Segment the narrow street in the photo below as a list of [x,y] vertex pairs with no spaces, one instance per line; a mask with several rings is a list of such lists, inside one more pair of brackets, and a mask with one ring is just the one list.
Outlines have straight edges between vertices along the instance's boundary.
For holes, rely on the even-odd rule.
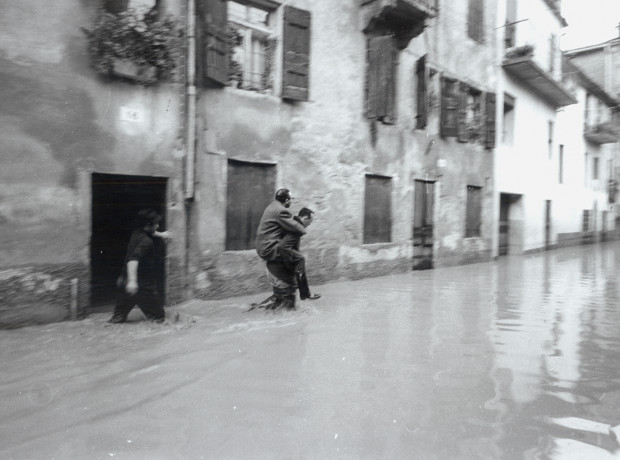
[[354,281],[339,281],[314,288],[323,298],[301,304],[297,312],[246,311],[251,302],[262,300],[266,294],[216,301],[192,301],[169,310],[166,324],[143,323],[135,310],[126,325],[107,325],[108,315],[96,314],[83,321],[0,331],[0,399],[0,458],[7,459],[341,459],[578,459],[620,459],[618,440],[620,417],[620,319],[617,274],[620,268],[620,242],[607,243],[561,249],[533,255],[508,257],[493,262]]

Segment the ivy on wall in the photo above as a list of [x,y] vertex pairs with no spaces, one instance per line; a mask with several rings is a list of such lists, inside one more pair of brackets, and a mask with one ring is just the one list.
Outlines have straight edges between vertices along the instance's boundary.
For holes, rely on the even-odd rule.
[[92,29],[82,29],[88,37],[88,51],[93,68],[101,75],[126,77],[144,83],[150,83],[173,76],[182,47],[182,30],[177,19],[169,15],[160,18],[156,8],[142,15],[132,9],[127,10],[114,14],[102,10],[95,20]]

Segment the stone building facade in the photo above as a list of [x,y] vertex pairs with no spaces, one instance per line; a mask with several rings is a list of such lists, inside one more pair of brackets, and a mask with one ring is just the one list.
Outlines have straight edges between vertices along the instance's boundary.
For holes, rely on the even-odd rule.
[[[110,308],[133,215],[143,206],[158,208],[174,238],[161,253],[160,284],[168,305],[191,297],[220,298],[269,290],[263,266],[252,245],[260,216],[278,188],[287,186],[295,195],[294,212],[304,205],[316,211],[315,221],[303,241],[311,284],[492,260],[501,251],[501,196],[521,193],[511,176],[516,171],[502,145],[510,95],[526,102],[518,124],[542,117],[544,127],[523,138],[547,145],[547,124],[569,96],[557,83],[550,102],[505,73],[504,1],[443,2],[424,0],[103,0],[97,4],[76,0],[60,0],[45,10],[34,0],[24,0],[18,5],[4,5],[0,33],[0,104],[2,157],[0,203],[0,327],[75,318]],[[104,77],[93,66],[88,32],[104,11],[121,17],[129,9],[155,12],[154,18],[175,17],[182,32],[173,74],[158,79],[159,71],[115,61]],[[544,240],[528,239],[541,231],[544,196],[537,192],[523,217],[521,251],[544,247]],[[527,13],[560,30],[562,21],[549,7],[551,1]],[[553,84],[561,79],[560,52],[547,43],[557,65],[549,78]]]

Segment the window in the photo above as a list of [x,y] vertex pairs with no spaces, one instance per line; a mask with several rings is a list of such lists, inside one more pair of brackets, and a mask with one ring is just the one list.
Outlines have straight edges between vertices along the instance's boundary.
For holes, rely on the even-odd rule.
[[554,130],[554,125],[553,121],[548,121],[548,156],[550,160],[552,157],[553,144]]
[[598,180],[600,171],[599,172],[600,164],[599,157],[593,157],[592,180]]
[[549,72],[552,73],[555,71],[555,65],[557,50],[557,40],[555,35],[551,33],[549,40]]
[[484,0],[469,0],[468,17],[467,28],[468,36],[479,43],[484,43]]
[[367,65],[366,88],[366,116],[370,119],[375,119],[386,124],[392,124],[395,120],[395,99],[397,49],[395,45],[393,35],[382,35],[367,38]]
[[274,31],[272,25],[272,16],[270,11],[253,6],[239,3],[234,1],[228,1],[228,31],[230,43],[229,58],[229,75],[233,86],[243,89],[261,91],[272,89],[273,85],[273,78],[269,62],[273,62],[275,44]]
[[[228,85],[242,89],[263,92],[271,90],[275,87],[276,53],[279,43],[277,34],[276,12],[280,4],[270,0],[204,0],[198,4],[198,12],[202,20],[202,49],[203,57],[202,74],[203,82],[207,85]],[[283,18],[281,46],[282,50],[282,76],[281,97],[286,99],[307,101],[309,89],[310,41],[310,28],[311,16],[309,12],[288,5],[283,7]]]
[[466,222],[465,238],[473,237],[477,237],[481,236],[481,220],[482,188],[475,186],[467,186]]
[[383,176],[373,175],[366,175],[365,188],[365,202],[364,217],[363,244],[386,242],[391,242],[391,237],[392,218],[391,203],[392,185],[391,178]]
[[426,61],[426,55],[425,55],[418,59],[416,67],[417,86],[416,91],[417,112],[416,121],[416,128],[421,129],[425,128],[427,123],[428,107],[429,103],[428,98],[428,88],[427,90],[428,79]]
[[459,88],[457,80],[446,77],[442,77],[441,82],[441,103],[440,126],[440,135],[443,137],[456,137],[458,132],[457,125],[458,120],[459,98]]
[[461,142],[475,141],[482,135],[483,125],[481,105],[482,95],[480,91],[461,82],[460,84],[459,103],[459,115],[457,139]]
[[515,115],[514,111],[515,103],[515,98],[505,93],[504,96],[503,117],[503,121],[502,142],[506,145],[512,145],[514,140],[514,125]]
[[591,211],[589,210],[583,210],[582,221],[582,232],[586,232],[590,231],[590,223],[591,217],[590,215]]
[[563,180],[564,154],[564,145],[559,145],[558,166],[558,180],[560,184],[563,184]]
[[225,250],[246,250],[255,248],[254,242],[260,219],[265,208],[273,199],[276,187],[275,183],[276,175],[276,169],[275,165],[228,160],[228,167],[226,219],[226,235]]

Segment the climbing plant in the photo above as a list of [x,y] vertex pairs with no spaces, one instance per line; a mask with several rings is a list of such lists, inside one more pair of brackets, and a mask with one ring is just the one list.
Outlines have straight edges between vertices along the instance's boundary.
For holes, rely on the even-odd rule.
[[182,45],[182,29],[177,19],[169,15],[159,17],[157,10],[153,9],[145,14],[140,14],[133,9],[129,9],[116,14],[101,11],[97,17],[91,29],[81,29],[86,33],[88,41],[88,50],[92,66],[101,75],[114,75],[119,62],[128,62],[139,68],[148,67],[153,69],[152,80],[171,76],[176,68]]

